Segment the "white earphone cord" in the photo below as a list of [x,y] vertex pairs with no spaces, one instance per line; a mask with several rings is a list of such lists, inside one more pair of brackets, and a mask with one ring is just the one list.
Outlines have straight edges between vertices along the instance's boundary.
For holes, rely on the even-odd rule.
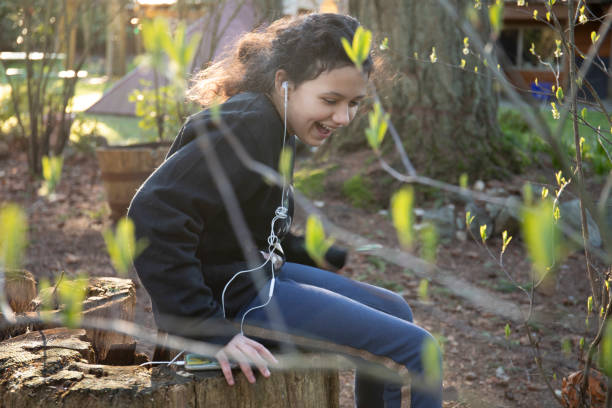
[[[279,237],[275,234],[275,221],[287,219],[288,215],[288,208],[284,206],[284,198],[288,189],[288,183],[287,178],[284,178],[281,199],[281,204],[275,211],[275,215],[271,223],[271,229],[270,234],[267,240],[268,244],[268,256],[264,263],[257,267],[247,270],[237,272],[226,284],[222,292],[222,305],[223,317],[226,318],[226,314],[224,298],[227,289],[233,280],[238,276],[244,273],[249,273],[264,267],[269,262],[271,263],[272,277],[270,281],[270,286],[267,300],[264,304],[253,307],[247,310],[241,318],[240,331],[244,335],[243,329],[244,321],[248,313],[254,310],[267,306],[270,302],[272,298],[275,284],[275,267],[272,261],[272,255],[275,249],[282,253],[283,252]],[[281,153],[285,150],[287,131],[287,119],[288,89],[288,82],[285,81],[281,84],[284,91],[284,121],[283,139]]]

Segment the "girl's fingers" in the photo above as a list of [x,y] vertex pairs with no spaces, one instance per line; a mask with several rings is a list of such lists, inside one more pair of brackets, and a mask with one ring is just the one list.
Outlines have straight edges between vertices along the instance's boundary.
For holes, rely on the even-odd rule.
[[227,383],[231,386],[234,385],[234,379],[232,373],[231,367],[228,359],[226,355],[223,351],[219,351],[216,355],[216,357],[220,365],[222,371]]
[[256,349],[247,344],[244,344],[240,346],[241,351],[249,358],[249,361],[256,365],[259,370],[264,377],[269,377],[270,373],[267,367],[266,361],[261,357]]
[[247,379],[251,383],[255,383],[255,377],[251,368],[249,364],[249,360],[248,356],[243,353],[239,347],[239,343],[226,346],[226,350],[229,355],[233,360],[238,362],[241,369]]
[[278,361],[267,348],[260,343],[253,340],[245,337],[247,343],[256,350],[258,354],[270,363],[273,364],[278,364]]

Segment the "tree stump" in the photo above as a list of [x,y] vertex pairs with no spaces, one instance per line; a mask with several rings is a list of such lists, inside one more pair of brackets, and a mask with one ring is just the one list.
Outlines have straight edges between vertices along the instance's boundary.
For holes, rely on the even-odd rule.
[[5,408],[49,406],[72,408],[122,407],[162,407],[166,408],[187,407],[279,408],[283,407],[324,408],[338,408],[338,374],[320,370],[310,370],[301,372],[287,371],[274,371],[269,379],[258,376],[256,384],[249,384],[243,375],[236,373],[236,384],[232,387],[227,385],[220,371],[195,373],[175,370],[164,366],[151,369],[135,366],[110,366],[91,364],[93,349],[86,340],[85,331],[59,328],[44,331],[46,342],[46,348],[40,333],[34,332],[3,341],[0,346],[0,400]]
[[37,297],[36,281],[33,275],[29,272],[25,270],[15,270],[6,272],[5,292],[7,296],[8,302],[14,312],[18,314],[34,310],[34,305],[33,300]]
[[[133,320],[136,300],[134,283],[129,279],[125,279],[110,277],[97,277],[89,279],[87,294],[83,306],[83,315],[87,317],[115,318],[129,321]],[[86,334],[91,341],[96,357],[90,361],[102,362],[106,361],[109,355],[115,361],[130,365],[133,361],[135,342],[130,336],[100,329],[87,329]],[[34,299],[36,292],[36,283],[28,272],[19,278],[12,281],[8,280],[6,290],[11,305],[17,314],[35,319],[39,317],[37,312],[30,311],[37,307],[40,303],[40,299]],[[43,325],[23,325],[10,326],[0,332],[0,340],[24,333],[29,329],[40,329]],[[52,293],[40,295],[53,297],[54,287],[46,289]],[[53,313],[58,313],[62,309],[60,304]],[[2,318],[0,323],[6,323]],[[31,289],[33,287],[33,297]]]

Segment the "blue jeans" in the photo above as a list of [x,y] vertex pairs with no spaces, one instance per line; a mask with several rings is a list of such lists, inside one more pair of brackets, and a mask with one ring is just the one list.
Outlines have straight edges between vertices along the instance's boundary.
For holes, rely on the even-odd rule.
[[[407,369],[412,377],[411,408],[441,408],[441,360],[436,347],[440,377],[434,381],[434,386],[426,389],[417,386],[424,372],[422,353],[424,342],[434,340],[427,331],[412,323],[413,317],[411,309],[402,297],[388,290],[350,279],[337,274],[300,264],[286,263],[277,274],[271,305],[250,311],[245,318],[245,325],[327,342],[340,347],[342,353],[358,361],[377,360],[394,369]],[[381,383],[370,375],[363,375],[357,368],[355,394],[357,407],[376,407],[399,408],[401,404],[401,385],[396,382]],[[259,293],[235,318],[238,322],[247,310],[265,303],[268,299],[269,283]]]

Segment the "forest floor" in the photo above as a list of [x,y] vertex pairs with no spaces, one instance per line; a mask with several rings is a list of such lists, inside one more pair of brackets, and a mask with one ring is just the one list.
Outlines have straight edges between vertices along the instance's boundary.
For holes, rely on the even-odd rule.
[[[413,308],[416,322],[440,338],[444,352],[444,407],[549,407],[558,406],[535,362],[535,350],[530,344],[523,322],[507,320],[494,313],[481,310],[449,288],[436,283],[436,277],[432,275],[426,299],[419,295],[420,280],[410,270],[383,259],[360,252],[351,254],[347,266],[339,273],[400,292]],[[35,194],[41,182],[28,180],[25,154],[17,154],[0,161],[0,203],[17,202],[28,212],[29,242],[24,267],[37,277],[55,279],[63,270],[69,277],[85,272],[91,276],[115,276],[101,233],[110,226],[100,173],[94,156],[78,153],[66,159],[61,181],[54,199],[40,198]],[[583,257],[578,251],[565,259],[549,284],[535,291],[532,318],[530,326],[539,348],[544,374],[549,379],[554,390],[562,390],[562,378],[581,368],[580,338],[585,337],[586,345],[592,340],[596,322],[588,330],[585,325],[587,299],[589,292]],[[482,245],[469,238],[441,243],[437,251],[437,264],[439,268],[526,310],[530,301],[523,292],[514,287]],[[367,210],[350,206],[330,179],[327,192],[319,198],[322,212],[335,224],[387,247],[397,247],[397,239],[388,215],[376,208]],[[530,265],[522,242],[517,235],[504,255],[504,261],[514,278],[520,282],[529,282]],[[138,303],[135,320],[155,332],[149,298],[133,274],[137,284]],[[352,159],[345,157],[333,177],[345,179],[361,171],[366,153],[357,153]],[[342,372],[341,377],[341,407],[352,407],[352,372]],[[519,189],[525,180],[519,177],[504,182],[508,189]],[[498,255],[501,243],[498,237],[487,242],[488,250]],[[139,350],[151,353],[152,345],[142,343]],[[507,323],[510,328],[510,336],[504,334]],[[303,225],[303,218],[298,217],[297,226]]]

